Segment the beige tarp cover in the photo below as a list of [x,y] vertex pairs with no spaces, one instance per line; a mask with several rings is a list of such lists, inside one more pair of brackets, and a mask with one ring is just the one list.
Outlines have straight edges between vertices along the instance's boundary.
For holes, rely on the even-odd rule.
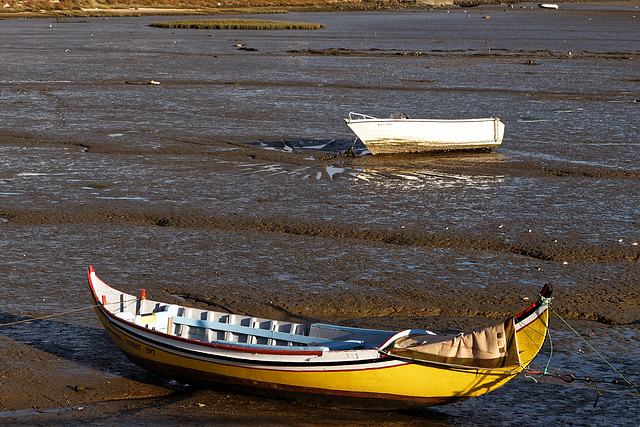
[[480,330],[457,335],[437,335],[417,334],[400,338],[394,342],[392,346],[385,349],[388,354],[420,360],[456,365],[485,368],[506,368],[518,366],[520,362],[515,335],[514,319],[510,319],[505,322],[495,326]]

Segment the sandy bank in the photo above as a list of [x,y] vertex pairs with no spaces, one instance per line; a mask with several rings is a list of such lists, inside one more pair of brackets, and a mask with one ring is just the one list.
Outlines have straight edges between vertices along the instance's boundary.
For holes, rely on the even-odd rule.
[[[505,3],[499,3],[489,0],[484,0],[468,2],[453,0],[408,0],[404,1],[344,2],[311,1],[300,5],[294,1],[281,3],[276,6],[265,6],[261,4],[244,3],[240,6],[199,7],[186,5],[185,7],[130,7],[102,5],[98,7],[71,9],[42,9],[38,11],[6,8],[0,11],[0,19],[25,17],[34,18],[60,18],[138,16],[163,16],[234,14],[286,13],[288,11],[352,11],[402,9],[455,8],[461,5],[468,7],[469,3],[487,6],[504,7]],[[560,10],[564,7],[610,7],[614,8],[625,7],[640,7],[640,0],[593,0],[585,2],[572,1],[566,2],[554,2],[560,5]],[[530,3],[520,2],[508,2],[513,7],[536,6]]]

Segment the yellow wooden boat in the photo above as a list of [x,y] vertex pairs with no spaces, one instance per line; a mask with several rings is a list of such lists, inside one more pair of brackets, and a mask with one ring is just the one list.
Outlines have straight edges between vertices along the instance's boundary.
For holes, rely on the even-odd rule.
[[168,304],[147,299],[143,290],[138,297],[112,288],[98,278],[93,268],[89,267],[87,274],[98,316],[113,341],[132,362],[153,371],[190,382],[221,383],[234,388],[301,400],[318,400],[345,406],[374,409],[410,408],[451,403],[482,395],[500,387],[525,369],[538,353],[545,340],[548,326],[548,304],[551,298],[551,288],[545,284],[537,301],[520,314],[489,328],[451,336],[437,335],[425,330],[383,331],[314,323],[304,324],[266,319]]

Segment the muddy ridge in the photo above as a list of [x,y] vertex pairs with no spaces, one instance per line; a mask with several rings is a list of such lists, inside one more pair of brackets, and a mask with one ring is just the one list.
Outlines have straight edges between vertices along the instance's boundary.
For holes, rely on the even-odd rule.
[[[389,12],[296,13],[295,21],[327,24],[325,30],[312,32],[168,31],[150,27],[156,16],[69,19],[42,19],[0,19],[6,49],[0,82],[0,292],[2,299],[0,326],[0,412],[0,424],[23,425],[309,425],[426,425],[439,427],[532,424],[565,425],[591,425],[605,419],[609,425],[638,425],[637,398],[613,385],[611,372],[558,317],[562,317],[624,373],[640,384],[637,357],[640,352],[640,261],[637,206],[640,182],[637,152],[638,70],[636,0],[613,5],[565,3],[556,11],[496,5],[431,11],[401,7]],[[416,328],[455,333],[498,323],[530,306],[545,282],[554,286],[550,337],[532,369],[593,379],[590,383],[520,377],[487,396],[453,405],[411,412],[364,414],[200,389],[154,375],[127,360],[104,331],[94,311],[85,273],[89,264],[107,284],[137,296],[144,288],[148,299],[268,318],[391,330]],[[431,156],[372,156],[343,121],[351,110],[380,117],[402,112],[414,118],[453,119],[498,116],[506,125],[504,143],[491,153],[444,153]],[[145,15],[158,11],[125,11]]]
[[313,224],[297,222],[292,220],[262,218],[256,219],[233,214],[232,218],[211,215],[201,216],[186,213],[167,215],[151,211],[143,212],[124,212],[102,211],[92,210],[69,212],[18,211],[0,210],[0,218],[6,222],[21,225],[86,224],[128,224],[164,227],[222,230],[243,230],[340,239],[352,239],[392,245],[443,248],[502,253],[509,253],[546,261],[567,262],[581,261],[598,262],[640,262],[640,248],[637,244],[630,246],[615,245],[585,247],[566,242],[546,241],[526,233],[511,238],[502,232],[496,232],[496,236],[478,236],[459,234],[450,231],[429,233],[423,230],[388,230],[377,228],[361,230],[348,226],[341,226],[337,224]]
[[[619,51],[611,52],[581,51],[568,53],[564,51],[536,50],[524,50],[512,51],[508,49],[500,48],[490,48],[486,51],[479,51],[472,49],[459,49],[451,50],[435,49],[423,52],[415,52],[399,50],[391,51],[381,49],[373,48],[365,50],[360,50],[348,48],[339,48],[319,49],[309,48],[305,50],[290,50],[286,53],[297,55],[345,56],[357,56],[361,57],[372,56],[385,57],[389,56],[410,57],[421,57],[442,56],[446,55],[449,57],[453,54],[454,58],[475,57],[493,57],[497,58],[501,57],[514,58],[537,58],[560,59],[565,58],[578,59],[583,58],[605,60],[635,60],[640,54],[638,51],[624,52]],[[524,63],[522,65],[534,65]]]

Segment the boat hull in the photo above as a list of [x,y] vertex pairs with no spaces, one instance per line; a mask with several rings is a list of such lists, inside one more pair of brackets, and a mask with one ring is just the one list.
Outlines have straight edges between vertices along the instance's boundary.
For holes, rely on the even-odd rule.
[[[375,348],[335,351],[310,352],[306,354],[286,354],[266,351],[262,353],[243,352],[179,337],[149,329],[121,319],[109,310],[102,295],[109,294],[110,299],[113,288],[104,289],[105,285],[90,272],[89,277],[98,316],[112,340],[132,362],[158,373],[190,382],[221,384],[243,391],[273,396],[315,401],[364,409],[394,409],[413,408],[453,403],[487,393],[505,384],[532,361],[544,342],[547,329],[547,308],[542,306],[526,317],[530,320],[515,331],[522,364],[511,369],[482,369],[441,365],[404,359],[386,355]],[[121,294],[120,301],[132,298],[130,294]]]
[[472,151],[477,150],[488,151],[499,146],[502,143],[505,125],[497,118],[458,120],[430,120],[408,119],[375,119],[347,119],[346,123],[372,154],[402,154],[449,151]]
[[[301,370],[294,366],[283,366],[276,368],[269,366],[249,365],[227,361],[209,359],[205,360],[170,350],[144,340],[139,340],[129,335],[111,330],[109,334],[130,361],[144,368],[162,375],[189,383],[259,395],[325,404],[329,403],[344,407],[359,409],[408,409],[453,403],[475,397],[465,392],[463,396],[411,395],[412,390],[425,387],[420,384],[407,384],[403,391],[394,392],[387,387],[360,387],[366,383],[382,383],[392,381],[416,379],[425,374],[419,369],[415,370],[416,365],[394,361],[384,364],[373,362],[347,369],[343,367],[334,369],[323,367]],[[478,389],[483,388],[479,385],[486,380],[482,377],[478,377]],[[500,385],[511,379],[500,376]]]

